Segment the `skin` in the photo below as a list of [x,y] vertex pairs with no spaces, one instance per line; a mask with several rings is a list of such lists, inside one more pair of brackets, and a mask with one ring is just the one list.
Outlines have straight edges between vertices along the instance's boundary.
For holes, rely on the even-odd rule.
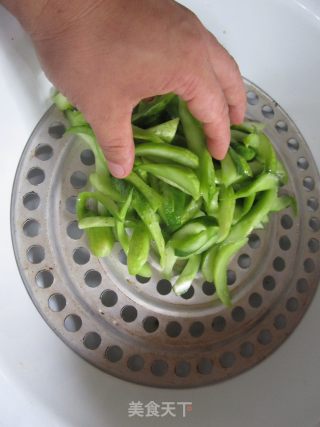
[[229,123],[240,123],[244,117],[246,103],[243,82],[236,62],[190,10],[171,0],[0,0],[3,5],[14,14],[31,37],[43,68],[49,80],[81,110],[92,127],[105,154],[111,173],[118,178],[126,177],[133,167],[134,149],[131,125],[132,108],[142,99],[174,91],[186,101],[192,114],[204,124],[208,147],[213,157],[220,160],[225,156],[230,140]]

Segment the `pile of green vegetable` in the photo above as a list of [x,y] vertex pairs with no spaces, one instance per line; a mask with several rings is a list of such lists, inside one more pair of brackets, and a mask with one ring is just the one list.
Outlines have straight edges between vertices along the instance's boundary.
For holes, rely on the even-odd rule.
[[60,92],[53,97],[56,107],[63,111],[70,123],[68,133],[81,136],[95,154],[95,170],[90,176],[92,191],[80,192],[77,199],[77,213],[79,228],[85,229],[91,251],[97,257],[109,256],[115,242],[119,242],[127,256],[129,274],[150,277],[152,273],[148,260],[151,252],[157,258],[164,277],[172,279],[174,292],[179,295],[187,291],[199,271],[207,282],[213,282],[218,296],[225,305],[231,306],[231,299],[227,284],[227,270],[230,259],[246,244],[252,229],[263,228],[268,221],[268,215],[290,206],[295,207],[294,199],[289,195],[278,196],[279,187],[285,184],[288,179],[285,169],[268,138],[263,132],[262,123],[250,122],[231,126],[231,144],[225,159],[221,161],[213,160],[206,147],[206,139],[201,125],[190,113],[185,102],[173,94],[158,96],[151,101],[141,101],[133,111],[132,124],[135,146],[135,161],[132,173],[122,180],[110,176],[104,155],[91,128],[80,111],[74,108]]

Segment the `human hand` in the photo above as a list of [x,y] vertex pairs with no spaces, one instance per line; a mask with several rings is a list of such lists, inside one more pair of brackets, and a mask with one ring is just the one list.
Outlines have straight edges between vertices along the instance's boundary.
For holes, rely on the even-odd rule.
[[243,121],[245,109],[245,91],[239,70],[234,60],[191,11],[171,0],[72,0],[66,1],[4,0],[4,4],[16,15],[32,38],[44,70],[51,81],[81,111],[92,126],[106,156],[111,173],[120,179],[131,173],[134,157],[134,148],[131,124],[132,109],[141,99],[173,91],[187,101],[190,110],[197,119],[203,123],[209,149],[214,158],[221,159],[225,156],[230,140],[229,124]]

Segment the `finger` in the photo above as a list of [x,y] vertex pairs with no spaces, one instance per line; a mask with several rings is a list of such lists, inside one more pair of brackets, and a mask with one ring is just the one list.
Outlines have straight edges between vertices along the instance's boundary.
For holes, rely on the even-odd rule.
[[209,31],[206,31],[206,36],[209,59],[218,80],[223,91],[229,107],[229,112],[231,123],[241,123],[244,119],[246,108],[246,98],[245,87],[237,63],[226,50]]
[[134,147],[131,123],[131,109],[122,109],[118,111],[114,111],[106,118],[102,120],[100,119],[94,123],[91,123],[95,133],[107,160],[109,171],[110,169],[111,174],[117,178],[124,178],[131,172],[134,160]]
[[228,149],[230,141],[230,123],[227,103],[219,83],[208,63],[207,67],[202,68],[202,74],[191,80],[188,84],[181,87],[176,90],[177,94],[188,103],[189,110],[199,121],[203,123],[203,127],[207,137],[207,142],[208,148],[213,157],[219,160],[223,159]]

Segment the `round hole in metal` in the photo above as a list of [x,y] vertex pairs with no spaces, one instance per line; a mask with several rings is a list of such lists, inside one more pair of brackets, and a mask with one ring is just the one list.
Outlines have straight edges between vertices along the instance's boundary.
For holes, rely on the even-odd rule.
[[250,267],[251,263],[251,259],[249,255],[247,254],[241,254],[238,259],[238,265],[243,269],[248,269]]
[[308,160],[304,157],[299,157],[299,159],[297,161],[297,165],[299,169],[303,170],[307,170],[309,166],[309,164]]
[[107,289],[103,291],[100,297],[102,304],[107,307],[111,307],[115,305],[117,303],[118,299],[117,293],[114,291],[110,289]]
[[54,281],[54,277],[51,271],[47,270],[41,270],[36,274],[35,279],[36,283],[38,287],[43,289],[48,288],[52,285]]
[[105,356],[107,360],[113,363],[115,363],[121,360],[123,356],[123,352],[122,348],[117,345],[111,345],[113,346],[108,346],[105,352]]
[[319,207],[319,203],[317,199],[314,197],[310,197],[307,202],[308,209],[313,212],[317,211]]
[[287,324],[287,322],[286,318],[283,314],[279,314],[275,316],[273,326],[274,324],[275,329],[280,330],[285,328]]
[[65,297],[61,294],[59,293],[55,293],[50,296],[48,300],[48,305],[51,311],[52,310],[54,312],[58,312],[62,311],[65,307],[66,305],[66,301]]
[[203,323],[199,321],[195,321],[190,325],[189,332],[192,337],[199,337],[203,335],[205,329]]
[[155,332],[158,329],[159,325],[159,321],[156,317],[152,316],[147,316],[143,321],[143,327],[146,332],[151,333]]
[[284,270],[286,266],[285,261],[282,257],[276,257],[273,262],[273,267],[275,271],[280,272]]
[[233,307],[231,314],[233,320],[237,322],[241,322],[245,319],[245,315],[246,315],[245,311],[242,306],[238,306],[234,308]]
[[143,369],[144,365],[144,358],[139,355],[133,355],[129,357],[127,363],[128,368],[132,371],[137,372]]
[[126,265],[127,265],[127,256],[123,249],[122,248],[119,252],[118,256],[118,260],[119,260],[121,264]]
[[290,312],[294,312],[298,310],[299,305],[298,300],[294,297],[292,297],[288,299],[286,305],[286,309]]
[[297,280],[296,287],[297,291],[301,294],[308,292],[309,288],[309,286],[308,282],[305,278],[301,278]]
[[90,350],[94,350],[98,348],[100,346],[102,339],[101,341],[101,336],[96,332],[89,332],[84,336],[83,341],[83,343],[86,348]]
[[157,284],[157,290],[159,294],[163,295],[167,295],[171,292],[172,288],[171,282],[165,279],[161,279]]
[[94,154],[91,149],[86,149],[81,152],[80,157],[81,162],[86,166],[91,166],[95,164],[95,159]]
[[27,179],[31,185],[32,185],[36,186],[41,184],[45,179],[45,174],[43,170],[37,167],[34,167],[29,170],[27,174]]
[[273,108],[269,105],[263,105],[261,109],[261,111],[264,117],[270,119],[272,119],[274,116],[274,112]]
[[310,191],[314,190],[315,186],[315,183],[313,178],[309,176],[303,179],[303,184],[304,188],[308,191]]
[[288,251],[291,247],[291,242],[288,236],[281,236],[279,240],[279,244],[280,248],[284,251]]
[[34,245],[30,247],[29,247],[27,251],[27,258],[30,263],[34,264],[38,264],[42,262],[45,258],[45,249],[40,245]]
[[125,322],[129,323],[134,321],[137,317],[137,310],[134,306],[130,305],[126,305],[128,306],[124,306],[121,310],[121,317]]
[[168,370],[168,366],[167,362],[161,359],[156,359],[158,360],[154,360],[151,365],[151,370],[152,374],[158,377],[160,377],[166,374]]
[[190,286],[188,290],[183,294],[181,294],[181,297],[186,300],[187,300],[193,297],[195,290],[194,292],[194,287],[192,286]]
[[178,361],[175,367],[175,372],[176,376],[181,377],[186,377],[190,374],[191,368],[191,366],[189,362],[185,361]]
[[261,306],[262,302],[262,298],[260,294],[256,292],[253,292],[249,297],[249,303],[252,308],[257,308]]
[[174,338],[178,337],[180,334],[182,330],[182,328],[181,324],[176,321],[172,321],[168,323],[166,327],[166,332],[169,337]]
[[27,219],[23,225],[23,231],[26,237],[35,237],[39,235],[40,229],[40,225],[38,221],[34,219]]
[[198,363],[197,366],[197,370],[199,374],[204,375],[208,375],[212,372],[213,368],[213,361],[207,358],[201,358]]
[[263,288],[268,291],[273,291],[276,285],[275,279],[272,276],[268,275],[269,276],[265,276],[263,280]]
[[253,233],[251,234],[250,234],[248,242],[249,246],[253,249],[257,249],[260,246],[261,242],[260,238],[257,234]]
[[320,220],[317,218],[316,217],[312,217],[311,219],[310,217],[309,223],[309,227],[315,232],[319,231],[320,229]]
[[69,213],[74,214],[76,213],[76,207],[77,197],[75,196],[70,196],[66,201],[66,208]]
[[288,125],[284,120],[280,120],[278,121],[277,121],[275,126],[276,130],[280,133],[284,133],[288,131]]
[[36,149],[35,152],[35,157],[42,161],[46,161],[50,159],[53,155],[53,150],[51,146],[47,144],[39,144]]
[[310,252],[315,253],[319,251],[320,243],[319,245],[319,240],[315,239],[316,238],[311,238],[308,242],[308,247],[310,251]]
[[55,139],[61,139],[63,136],[66,130],[65,126],[64,124],[59,122],[54,122],[56,123],[52,123],[48,129],[48,132],[49,136]]
[[259,98],[256,92],[250,90],[248,91],[247,92],[247,100],[248,104],[253,105],[254,105],[258,104],[259,100]]
[[38,194],[34,192],[29,192],[23,196],[23,203],[24,207],[30,211],[36,210],[39,207],[40,203],[40,198]]
[[71,239],[76,240],[80,239],[81,238],[83,234],[83,230],[78,228],[78,221],[75,220],[70,222],[67,227],[67,234]]
[[236,361],[236,357],[234,353],[232,352],[224,352],[221,356],[220,355],[219,362],[222,368],[226,368],[226,369],[230,368],[234,365]]
[[233,270],[228,269],[227,272],[227,284],[228,286],[232,286],[236,281],[236,272]]
[[281,224],[283,228],[287,230],[292,228],[293,224],[293,222],[292,217],[286,214],[281,217]]
[[76,332],[80,329],[82,325],[82,321],[80,317],[78,315],[74,314],[71,314],[67,316],[64,321],[64,326],[67,331],[72,332]]
[[212,282],[204,281],[202,285],[202,290],[205,295],[210,296],[214,294],[215,292],[215,287],[213,283]]
[[304,271],[307,273],[312,273],[315,269],[315,264],[313,260],[314,259],[308,258],[304,260]]
[[70,182],[74,189],[80,189],[86,186],[87,182],[87,175],[80,171],[74,171],[70,178]]
[[254,354],[254,346],[252,342],[245,341],[247,342],[242,343],[240,347],[240,355],[244,358],[249,358],[253,356]]
[[262,329],[258,335],[257,339],[260,344],[265,345],[269,345],[272,340],[272,335],[269,329],[264,329],[263,330]]
[[73,253],[73,259],[76,264],[82,265],[87,264],[90,258],[90,255],[89,250],[83,247],[78,247],[80,248],[75,249]]
[[98,271],[94,270],[88,270],[85,274],[84,279],[87,286],[91,288],[94,288],[100,285],[102,280],[102,276],[101,275]]
[[219,332],[223,331],[225,329],[226,325],[226,321],[224,317],[222,316],[217,316],[213,319],[212,323],[212,327],[214,331]]
[[287,142],[287,144],[288,148],[292,151],[298,151],[299,149],[299,141],[298,143],[297,139],[293,138],[289,138]]
[[152,277],[146,277],[138,275],[136,275],[136,279],[139,283],[144,284],[149,282],[151,278]]

